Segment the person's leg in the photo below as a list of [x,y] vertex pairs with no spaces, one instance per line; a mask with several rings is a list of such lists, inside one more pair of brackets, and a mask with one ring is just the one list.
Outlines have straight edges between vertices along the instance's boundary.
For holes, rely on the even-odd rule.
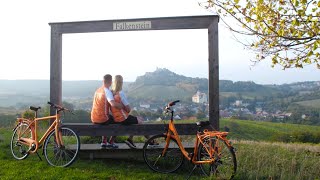
[[[121,124],[126,125],[137,124],[139,123],[137,117],[130,115],[129,115],[127,119],[122,122]],[[137,148],[135,144],[133,142],[133,135],[132,135],[130,136],[129,136],[127,140],[124,142],[131,148]]]
[[[101,142],[100,146],[101,144],[101,148],[106,148],[107,142],[107,136],[102,136],[101,141]],[[103,123],[92,123],[94,124],[103,125],[107,125],[108,123],[108,121],[107,121]]]
[[133,135],[132,135],[128,137],[128,139],[133,140]]
[[111,136],[108,142],[111,144],[113,144],[116,138],[116,136]]
[[114,143],[116,136],[111,136],[109,140],[110,141],[108,141],[106,146],[109,148],[114,148],[115,149],[119,147],[116,143],[115,145],[115,141]]
[[125,140],[125,142],[129,147],[134,149],[137,148],[133,141],[133,136],[129,136],[127,140]]
[[[118,148],[118,144],[117,146],[115,143],[116,136],[110,136],[108,143],[107,142],[107,147],[110,148]],[[109,115],[109,124],[117,124],[119,123],[115,122],[113,116]]]
[[102,140],[100,145],[102,149],[103,148],[106,148],[107,144],[107,137],[106,136],[102,136]]

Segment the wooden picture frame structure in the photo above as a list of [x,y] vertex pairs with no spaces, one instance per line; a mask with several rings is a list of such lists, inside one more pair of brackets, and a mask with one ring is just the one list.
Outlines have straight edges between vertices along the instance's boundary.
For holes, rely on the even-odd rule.
[[[209,87],[208,91],[209,113],[209,120],[214,129],[219,130],[219,66],[218,31],[219,15],[207,15],[205,16],[192,16],[170,17],[149,18],[129,19],[104,20],[98,21],[59,22],[49,23],[51,30],[50,71],[50,101],[57,104],[62,104],[62,34],[79,33],[103,32],[122,31],[132,31],[155,30],[193,29],[208,29],[208,73]],[[182,127],[189,129],[195,125],[187,124]],[[191,132],[189,133],[193,134],[196,132]]]

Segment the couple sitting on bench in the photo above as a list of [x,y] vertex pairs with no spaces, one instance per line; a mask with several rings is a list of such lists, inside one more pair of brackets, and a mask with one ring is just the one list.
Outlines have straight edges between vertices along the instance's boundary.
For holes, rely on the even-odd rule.
[[[112,83],[112,75],[108,74],[104,76],[103,82],[103,86],[97,89],[94,95],[93,104],[91,114],[91,119],[92,123],[97,124],[124,124],[122,125],[139,124],[143,121],[139,118],[128,114],[131,110],[128,102],[126,97],[122,91],[123,79],[121,75],[116,75],[114,80]],[[114,142],[115,136],[110,137],[108,142],[106,136],[102,136],[101,148],[119,148]],[[133,136],[131,136],[124,142],[131,148],[136,148],[133,142]],[[110,109],[112,114],[110,114]],[[149,136],[144,136],[147,138]],[[112,84],[112,88],[110,88]]]

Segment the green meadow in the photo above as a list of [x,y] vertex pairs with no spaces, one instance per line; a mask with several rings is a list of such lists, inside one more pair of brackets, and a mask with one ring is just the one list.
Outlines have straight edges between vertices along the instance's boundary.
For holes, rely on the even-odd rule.
[[[232,141],[236,150],[238,165],[237,173],[234,179],[260,179],[309,180],[320,179],[320,143],[302,142],[303,141],[308,141],[308,138],[303,139],[303,135],[298,136],[298,133],[303,132],[313,136],[315,142],[320,129],[320,126],[306,126],[300,125],[260,122],[223,119],[220,124],[223,130],[226,126],[230,131],[229,137]],[[183,166],[178,172],[170,174],[162,174],[151,171],[143,161],[138,158],[129,160],[109,159],[97,159],[91,160],[78,158],[70,167],[64,168],[60,168],[49,166],[41,154],[42,161],[35,155],[30,155],[27,159],[19,161],[14,159],[11,154],[9,144],[12,131],[7,128],[0,128],[0,179],[108,179],[112,180],[139,179],[186,179],[193,166],[189,162],[185,161]],[[190,179],[211,179],[202,175],[199,169],[193,173]],[[277,140],[284,135],[288,135],[289,140]]]

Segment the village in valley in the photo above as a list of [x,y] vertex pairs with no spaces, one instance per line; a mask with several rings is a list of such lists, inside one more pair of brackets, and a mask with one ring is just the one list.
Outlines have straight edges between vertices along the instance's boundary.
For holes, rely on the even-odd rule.
[[[255,107],[252,111],[248,107],[252,107],[252,105],[241,100],[237,100],[229,104],[229,106],[223,107],[220,104],[220,118],[229,118],[250,120],[267,121],[274,120],[272,121],[282,122],[289,117],[293,114],[291,112],[281,111],[279,110],[275,112],[268,112],[262,108],[263,102],[258,102],[254,105]],[[208,118],[208,107],[209,107],[207,94],[203,92],[198,91],[189,99],[193,100],[188,103],[184,102],[179,103],[175,108],[175,114],[174,119],[176,120],[187,119]],[[132,109],[138,112],[143,112],[146,114],[152,114],[154,113],[160,115],[156,120],[162,120],[160,113],[162,112],[161,107],[147,102],[142,102],[138,105]],[[306,114],[301,116],[302,119],[307,118]],[[146,117],[145,119],[146,121],[153,120]]]

